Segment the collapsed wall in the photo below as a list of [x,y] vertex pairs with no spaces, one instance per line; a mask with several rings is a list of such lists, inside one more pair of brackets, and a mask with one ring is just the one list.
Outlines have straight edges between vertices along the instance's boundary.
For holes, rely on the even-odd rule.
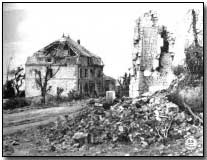
[[158,25],[158,18],[156,12],[149,11],[142,16],[137,19],[135,28],[134,32],[134,36],[133,47],[134,45],[132,56],[132,64],[133,72],[131,77],[130,86],[130,97],[136,97],[146,92],[154,92],[154,91],[167,88],[175,76],[172,73],[171,67],[173,59],[174,53],[169,51],[170,46],[173,45],[172,40],[166,27]]

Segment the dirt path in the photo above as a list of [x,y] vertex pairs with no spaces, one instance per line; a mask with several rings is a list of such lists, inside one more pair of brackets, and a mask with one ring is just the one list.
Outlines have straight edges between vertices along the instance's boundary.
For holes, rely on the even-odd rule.
[[43,109],[36,109],[25,111],[20,113],[8,114],[3,114],[3,133],[4,135],[8,134],[13,133],[19,130],[28,129],[28,128],[46,124],[48,123],[56,120],[58,116],[68,114],[73,114],[83,108],[84,108],[85,104],[86,103],[81,102],[77,102],[75,105],[71,106],[67,106],[55,107]]

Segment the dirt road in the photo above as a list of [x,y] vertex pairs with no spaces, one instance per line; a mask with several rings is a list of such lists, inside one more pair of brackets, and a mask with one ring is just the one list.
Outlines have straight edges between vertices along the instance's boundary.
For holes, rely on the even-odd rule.
[[78,102],[71,106],[65,106],[63,105],[59,107],[55,107],[43,109],[35,109],[22,112],[18,113],[8,114],[3,114],[3,135],[4,135],[16,132],[16,131],[21,130],[28,129],[28,128],[46,124],[48,123],[56,120],[58,116],[67,114],[71,115],[77,112],[81,109],[84,108],[85,104],[84,102]]

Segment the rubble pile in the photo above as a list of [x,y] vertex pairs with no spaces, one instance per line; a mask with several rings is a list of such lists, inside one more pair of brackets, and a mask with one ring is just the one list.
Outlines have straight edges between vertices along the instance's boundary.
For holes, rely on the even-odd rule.
[[147,95],[135,99],[127,98],[117,99],[112,105],[107,105],[104,98],[96,99],[90,99],[88,102],[88,107],[84,108],[79,114],[74,117],[70,118],[67,116],[58,119],[55,125],[50,129],[46,139],[47,139],[48,143],[52,144],[52,149],[64,147],[65,148],[72,147],[78,148],[84,145],[90,144],[113,143],[121,142],[128,143],[135,143],[139,144],[143,147],[149,146],[155,143],[161,143],[165,145],[169,140],[184,139],[191,135],[202,140],[203,134],[202,135],[203,127],[200,123],[193,119],[191,115],[184,111],[180,110],[178,106],[167,99],[166,92],[159,92],[149,96]]

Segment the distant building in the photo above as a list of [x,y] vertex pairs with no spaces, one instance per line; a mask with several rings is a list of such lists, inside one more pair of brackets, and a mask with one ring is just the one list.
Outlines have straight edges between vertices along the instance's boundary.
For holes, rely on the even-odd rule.
[[114,90],[115,92],[116,88],[116,79],[113,78],[109,76],[104,75],[104,90],[106,91],[110,91]]
[[103,71],[104,65],[101,58],[97,55],[93,54],[81,45],[79,39],[77,42],[73,40],[69,37],[63,36],[61,39],[57,40],[40,50],[33,54],[33,56],[27,58],[25,69],[25,76],[26,74],[25,83],[25,91],[26,97],[38,96],[41,94],[40,90],[37,86],[35,80],[35,74],[34,69],[40,70],[43,76],[44,75],[46,66],[51,64],[52,72],[56,72],[58,70],[57,74],[49,80],[48,85],[52,87],[49,94],[53,95],[57,95],[57,87],[60,87],[64,89],[62,95],[65,96],[71,91],[74,90],[78,92],[82,95],[91,96],[104,94]]

